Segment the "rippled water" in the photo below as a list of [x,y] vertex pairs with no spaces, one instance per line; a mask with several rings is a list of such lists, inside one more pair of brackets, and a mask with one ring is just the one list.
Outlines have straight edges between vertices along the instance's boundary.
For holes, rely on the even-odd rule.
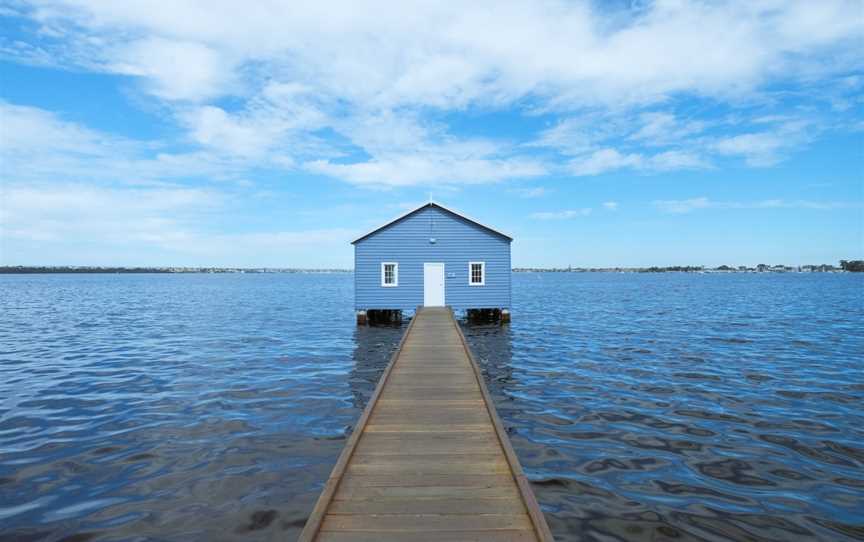
[[[510,326],[468,326],[465,330],[487,377],[501,416],[558,540],[864,540],[864,277],[849,275],[710,275],[518,274],[514,276],[514,320]],[[402,332],[399,328],[356,328],[352,317],[352,275],[66,275],[0,276],[0,540],[263,540],[296,536]]]
[[864,275],[575,275],[533,274],[514,276],[514,322],[509,328],[475,327],[467,335],[486,372],[501,415],[557,539],[564,540],[806,540],[864,540]]

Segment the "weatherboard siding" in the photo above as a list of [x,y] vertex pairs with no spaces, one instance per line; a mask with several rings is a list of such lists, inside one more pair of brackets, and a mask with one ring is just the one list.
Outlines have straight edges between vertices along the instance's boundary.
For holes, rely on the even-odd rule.
[[[355,305],[357,309],[392,309],[411,310],[423,304],[423,263],[445,263],[445,303],[457,310],[472,308],[511,308],[511,256],[509,239],[437,207],[431,206],[422,209],[370,235],[355,244]],[[397,262],[399,266],[398,287],[381,287],[381,262]],[[468,261],[483,261],[486,265],[485,286],[472,286],[468,284]],[[430,243],[430,237],[435,237],[436,243]]]

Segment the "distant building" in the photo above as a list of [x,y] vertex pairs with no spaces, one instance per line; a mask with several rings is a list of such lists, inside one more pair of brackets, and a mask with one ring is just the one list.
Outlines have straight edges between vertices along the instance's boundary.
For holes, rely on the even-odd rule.
[[449,306],[456,310],[472,311],[478,309],[501,315],[502,321],[508,321],[511,304],[511,237],[493,228],[437,203],[430,202],[406,213],[363,235],[352,242],[355,248],[355,305],[359,323],[364,323],[370,311],[398,311],[413,310],[420,306]]

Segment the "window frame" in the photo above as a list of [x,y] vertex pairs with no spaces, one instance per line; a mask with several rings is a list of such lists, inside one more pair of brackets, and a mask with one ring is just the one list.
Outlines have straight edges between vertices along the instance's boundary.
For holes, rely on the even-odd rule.
[[[469,286],[485,286],[486,270],[486,261],[468,261],[468,282]],[[481,282],[473,282],[472,269],[473,265],[481,265]]]
[[[398,262],[381,262],[380,267],[380,279],[381,287],[398,287],[399,277],[399,266]],[[386,274],[385,270],[388,265],[393,265],[393,283],[386,283]]]

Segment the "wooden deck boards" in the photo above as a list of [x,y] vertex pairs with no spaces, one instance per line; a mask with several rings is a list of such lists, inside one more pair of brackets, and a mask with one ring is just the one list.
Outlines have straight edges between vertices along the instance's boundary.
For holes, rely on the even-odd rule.
[[449,308],[419,308],[326,484],[299,540],[304,541],[362,542],[367,541],[545,541],[553,539],[495,411],[469,349]]

